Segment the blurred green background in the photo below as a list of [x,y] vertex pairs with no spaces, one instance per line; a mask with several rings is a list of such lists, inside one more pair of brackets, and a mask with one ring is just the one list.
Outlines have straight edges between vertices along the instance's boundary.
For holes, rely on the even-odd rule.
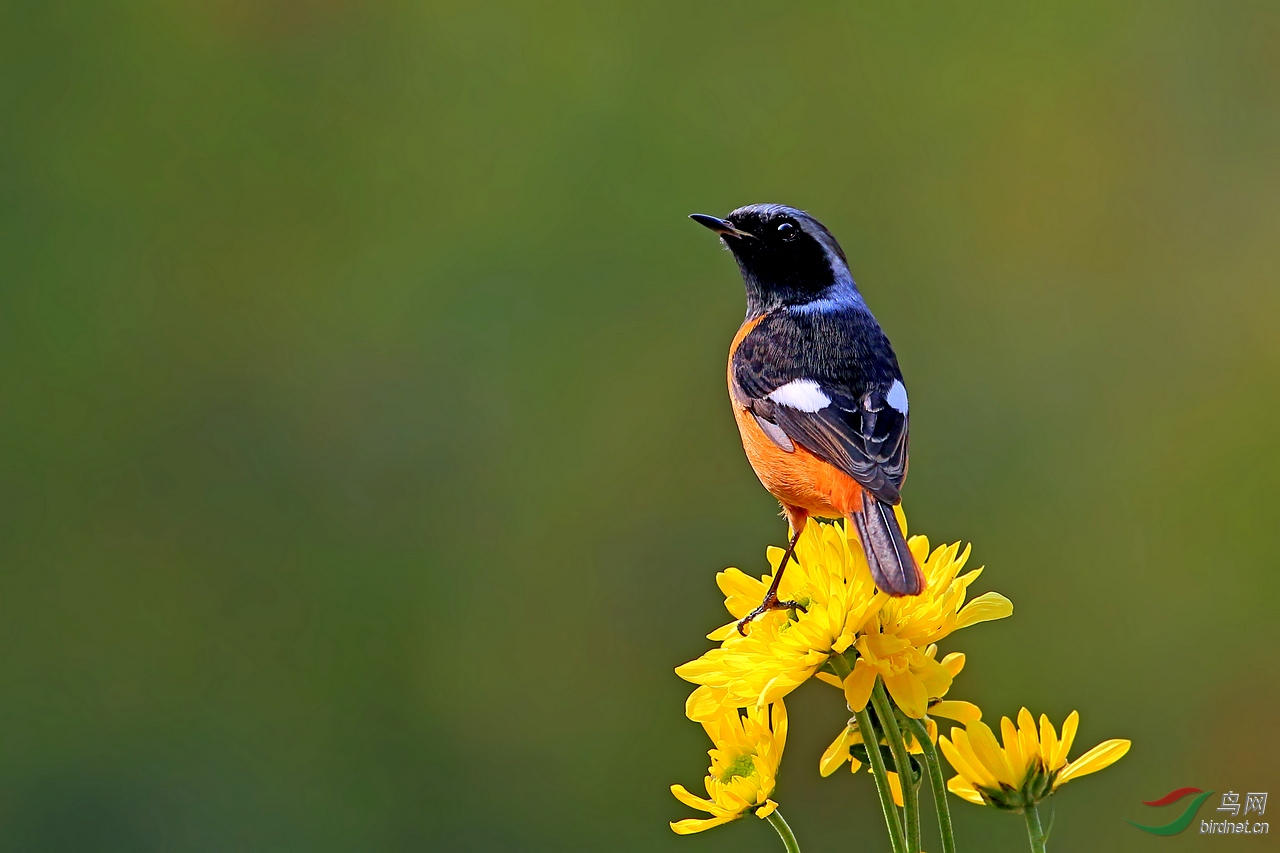
[[[1138,804],[1180,786],[1255,792],[1280,789],[1277,488],[1280,484],[1280,17],[1273,3],[844,4],[358,3],[345,0],[5,4],[0,11],[0,678],[0,850],[776,850],[777,838],[755,819],[681,839],[665,823],[689,815],[666,791],[672,781],[699,787],[709,743],[681,714],[688,687],[671,670],[709,647],[701,635],[724,619],[713,573],[732,564],[757,573],[786,530],[742,455],[724,392],[724,355],[744,305],[732,259],[684,215],[773,200],[809,208],[841,238],[862,289],[895,343],[913,395],[913,463],[906,494],[914,532],[974,542],[981,583],[1014,599],[1014,618],[970,629],[943,645],[970,655],[953,692],[998,716],[1026,704],[1059,720],[1080,708],[1082,747],[1116,735],[1135,740],[1126,760],[1058,796],[1054,850],[1158,850],[1221,845],[1194,835],[1151,838],[1122,823],[1160,816]],[[813,682],[791,700],[793,730],[778,797],[807,850],[888,850],[867,775],[819,779],[816,760],[845,717],[831,690]],[[962,850],[1026,850],[1020,819],[954,802]]]

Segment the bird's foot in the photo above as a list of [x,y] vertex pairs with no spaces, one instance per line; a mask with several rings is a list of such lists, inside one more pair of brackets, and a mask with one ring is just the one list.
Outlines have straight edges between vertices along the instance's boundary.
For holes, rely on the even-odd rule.
[[807,612],[807,607],[796,600],[779,600],[774,592],[769,592],[760,605],[740,620],[737,624],[737,630],[743,636],[747,635],[747,626],[754,620],[765,613],[776,610],[798,610],[802,612]]

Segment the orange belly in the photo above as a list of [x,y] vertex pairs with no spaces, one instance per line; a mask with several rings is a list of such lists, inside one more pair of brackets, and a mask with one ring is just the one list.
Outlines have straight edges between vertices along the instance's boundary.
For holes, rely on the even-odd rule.
[[776,444],[765,434],[749,411],[733,399],[732,361],[734,353],[744,336],[759,322],[758,318],[743,325],[730,346],[728,380],[735,419],[747,457],[757,476],[768,491],[783,504],[794,521],[796,514],[791,510],[802,510],[807,514],[831,518],[846,517],[862,508],[862,489],[856,480],[797,444],[792,452],[787,452]]
[[804,510],[811,515],[831,518],[846,517],[861,508],[862,490],[856,480],[798,445],[793,452],[787,452],[775,444],[761,429],[750,412],[734,404],[734,414],[746,454],[756,474],[766,489],[785,506]]

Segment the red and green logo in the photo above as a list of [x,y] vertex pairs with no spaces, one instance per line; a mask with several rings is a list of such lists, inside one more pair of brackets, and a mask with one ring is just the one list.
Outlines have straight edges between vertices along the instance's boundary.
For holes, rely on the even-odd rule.
[[1163,807],[1176,803],[1193,794],[1197,795],[1187,806],[1180,816],[1168,823],[1162,825],[1150,826],[1126,819],[1128,823],[1145,832],[1156,835],[1168,836],[1182,832],[1192,823],[1198,810],[1205,800],[1215,792],[1192,787],[1183,787],[1174,790],[1162,797],[1152,801],[1143,801],[1144,805],[1152,807]]

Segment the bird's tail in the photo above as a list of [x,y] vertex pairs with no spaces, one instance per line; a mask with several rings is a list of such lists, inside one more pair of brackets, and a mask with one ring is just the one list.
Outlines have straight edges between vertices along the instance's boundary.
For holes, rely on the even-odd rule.
[[892,596],[898,597],[919,594],[924,590],[925,580],[922,571],[908,547],[891,504],[880,500],[864,490],[861,511],[852,514],[850,518],[855,526],[874,580],[878,588]]

